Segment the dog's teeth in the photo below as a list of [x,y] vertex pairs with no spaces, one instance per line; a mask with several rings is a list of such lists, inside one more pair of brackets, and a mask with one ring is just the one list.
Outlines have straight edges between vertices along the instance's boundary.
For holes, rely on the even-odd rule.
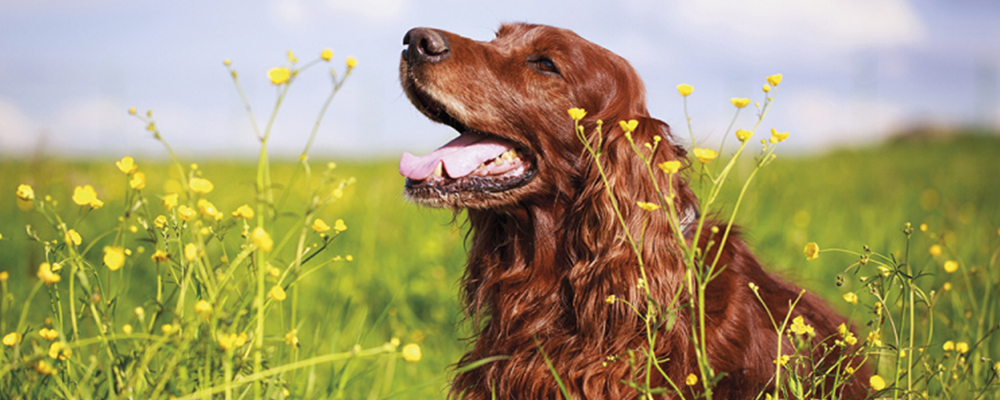
[[443,163],[439,162],[436,167],[433,173],[434,176],[438,177],[442,177],[443,175]]
[[504,160],[502,157],[498,157],[494,159],[493,164],[499,166],[504,164]]
[[518,155],[515,149],[509,149],[508,151],[504,152],[501,156],[504,160],[509,161],[514,161],[517,157],[518,159]]

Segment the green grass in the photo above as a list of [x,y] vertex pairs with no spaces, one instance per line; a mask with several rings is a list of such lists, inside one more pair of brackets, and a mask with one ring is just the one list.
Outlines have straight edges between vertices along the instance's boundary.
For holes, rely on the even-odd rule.
[[[940,299],[935,308],[935,331],[927,352],[939,356],[944,340],[973,342],[998,326],[998,295],[979,303],[974,316],[972,303],[1000,285],[996,254],[1000,244],[1000,141],[996,137],[962,136],[930,141],[901,142],[856,150],[841,150],[809,158],[780,155],[752,184],[737,219],[756,253],[772,270],[831,301],[834,307],[862,323],[868,320],[862,307],[852,307],[839,298],[846,291],[864,291],[857,278],[874,272],[846,273],[844,287],[837,287],[835,278],[857,259],[843,254],[825,253],[816,261],[806,262],[801,252],[806,242],[818,242],[823,249],[834,247],[860,251],[864,244],[879,252],[901,254],[905,248],[904,223],[927,224],[928,232],[914,232],[911,248],[911,265],[930,274],[916,283],[927,291],[936,290]],[[465,235],[461,220],[450,212],[416,207],[402,199],[402,181],[392,160],[367,163],[343,163],[335,170],[340,177],[355,176],[357,181],[342,198],[317,215],[330,222],[341,217],[349,227],[322,257],[351,255],[354,260],[328,263],[300,283],[299,318],[304,321],[298,328],[302,357],[348,351],[355,345],[372,349],[396,337],[403,343],[419,343],[424,357],[415,364],[393,357],[323,363],[287,376],[294,394],[301,395],[310,383],[317,397],[336,398],[341,377],[348,377],[341,398],[436,398],[444,395],[449,368],[463,353],[471,333],[462,316],[458,283],[464,267]],[[70,200],[74,186],[92,183],[106,206],[90,213],[77,229],[87,242],[116,227],[127,182],[112,160],[77,162],[49,159],[32,162],[0,161],[0,270],[9,272],[8,286],[13,306],[4,310],[0,335],[12,331],[44,255],[44,248],[24,235],[28,224],[43,237],[58,238],[40,215],[19,211],[13,195],[19,183],[30,183],[38,196],[50,195],[61,203],[61,213],[70,225],[83,215]],[[225,214],[253,200],[255,165],[235,162],[202,162],[198,168],[217,188],[207,196]],[[129,319],[134,306],[148,304],[149,282],[155,282],[155,268],[149,260],[150,247],[135,236],[125,242],[127,248],[147,247],[140,264],[125,267],[123,284],[116,287],[116,329]],[[979,370],[977,387],[987,384],[990,366],[1000,359],[1000,335],[993,334],[975,348],[967,361]],[[147,196],[154,198],[178,185],[172,166],[136,160],[147,174]],[[54,313],[44,290],[35,297],[26,322],[37,328]],[[272,165],[279,198],[295,164]],[[270,351],[282,351],[281,334],[292,327],[268,325]],[[967,273],[946,274],[940,267],[946,259],[961,260]],[[944,239],[945,253],[934,259],[926,250],[937,241],[932,234]],[[86,257],[100,266],[100,249],[113,235],[103,238]],[[278,226],[290,226],[302,215],[291,213],[278,217]],[[294,186],[289,205],[302,203],[305,190]],[[729,185],[723,199],[734,199],[738,185]],[[953,285],[951,291],[941,294],[946,281]],[[991,394],[997,394],[994,373]],[[228,233],[238,237],[238,228]]]

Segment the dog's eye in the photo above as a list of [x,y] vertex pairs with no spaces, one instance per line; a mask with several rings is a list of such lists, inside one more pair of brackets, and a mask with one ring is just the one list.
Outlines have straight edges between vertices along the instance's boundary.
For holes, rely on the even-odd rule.
[[534,57],[528,61],[532,67],[541,72],[545,73],[556,74],[560,74],[560,73],[554,61],[548,57],[542,56]]

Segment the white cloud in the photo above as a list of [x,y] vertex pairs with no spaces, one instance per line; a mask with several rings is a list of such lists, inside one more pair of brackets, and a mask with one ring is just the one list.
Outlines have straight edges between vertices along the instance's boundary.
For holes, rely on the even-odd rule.
[[391,21],[396,19],[403,15],[406,10],[406,6],[407,0],[367,0],[363,1],[355,0],[326,0],[325,4],[335,11],[342,11],[358,15],[372,22],[378,22]]
[[7,100],[0,98],[0,149],[7,154],[22,154],[28,151],[35,145],[38,140],[38,129],[28,116],[23,113],[18,106]]
[[927,30],[913,7],[904,0],[830,0],[790,1],[770,0],[754,1],[732,0],[679,1],[670,19],[695,29],[700,34],[707,33],[731,41],[749,41],[756,45],[789,51],[789,45],[799,48],[818,48],[829,51],[848,51],[885,48],[918,44],[927,38]]

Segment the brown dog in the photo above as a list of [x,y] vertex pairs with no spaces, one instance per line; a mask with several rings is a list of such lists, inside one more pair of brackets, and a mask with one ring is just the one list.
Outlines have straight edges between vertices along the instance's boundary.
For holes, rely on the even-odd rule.
[[[581,122],[590,133],[599,119],[605,121],[602,162],[626,225],[636,233],[646,224],[642,254],[653,299],[665,308],[672,303],[677,317],[669,329],[662,324],[654,350],[666,376],[686,390],[700,390],[700,383],[689,389],[683,385],[685,376],[698,372],[688,308],[692,302],[682,288],[685,267],[667,219],[658,213],[646,213],[634,206],[636,200],[653,201],[657,195],[653,183],[616,124],[620,119],[640,121],[632,135],[638,143],[651,142],[656,134],[665,139],[654,155],[654,164],[673,159],[688,164],[685,149],[672,143],[668,125],[648,115],[643,84],[627,61],[565,29],[536,25],[503,25],[492,42],[479,42],[440,30],[417,28],[406,33],[400,69],[402,86],[412,103],[430,119],[454,127],[461,136],[425,157],[405,154],[400,162],[408,199],[423,205],[468,210],[472,242],[463,286],[466,308],[478,330],[473,349],[460,360],[459,367],[496,355],[503,358],[455,376],[451,395],[471,399],[555,399],[563,396],[539,349],[544,350],[569,393],[576,398],[603,399],[635,398],[638,392],[628,384],[645,375],[645,360],[633,364],[607,359],[648,347],[644,322],[637,313],[622,303],[608,304],[603,300],[613,294],[645,311],[646,299],[637,286],[641,275],[635,254],[623,239],[623,232],[594,161],[585,152],[565,111],[578,106],[589,113]],[[715,399],[745,399],[773,387],[778,336],[748,284],[755,283],[772,314],[783,317],[801,289],[767,274],[739,237],[729,237],[719,263],[727,268],[709,284],[706,300],[706,339],[711,368],[727,375],[714,387]],[[816,330],[814,342],[832,344],[839,324],[847,322],[811,294],[805,294],[793,312]],[[684,180],[673,179],[681,210],[695,216],[697,201]],[[846,398],[862,393],[867,376],[857,363],[855,379],[837,394]],[[652,387],[669,386],[662,374],[653,371]],[[722,239],[705,234],[700,243]],[[658,187],[671,184],[663,174]],[[786,340],[783,347],[789,355],[793,346]]]

